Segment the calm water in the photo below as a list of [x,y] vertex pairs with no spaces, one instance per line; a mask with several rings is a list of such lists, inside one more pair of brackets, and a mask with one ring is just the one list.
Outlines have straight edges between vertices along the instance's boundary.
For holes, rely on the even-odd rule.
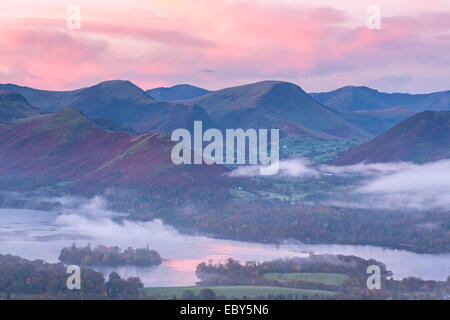
[[[42,259],[49,262],[57,262],[61,248],[69,246],[74,242],[79,246],[84,246],[89,242],[93,245],[99,244],[109,246],[119,245],[122,249],[131,246],[135,248],[144,247],[148,244],[166,259],[162,265],[149,268],[126,266],[113,269],[123,276],[139,276],[146,286],[185,286],[192,285],[196,282],[195,267],[199,262],[211,260],[223,260],[230,257],[243,261],[251,260],[264,261],[279,258],[307,255],[309,252],[354,255],[364,258],[373,258],[384,262],[397,279],[409,276],[417,276],[425,279],[444,280],[450,275],[450,254],[419,254],[401,250],[395,250],[371,246],[335,245],[306,245],[294,242],[287,242],[278,246],[265,244],[213,239],[205,236],[190,236],[184,235],[158,221],[141,223],[126,220],[115,222],[112,215],[106,211],[97,212],[95,216],[89,213],[89,208],[85,210],[66,210],[59,214],[33,210],[11,209],[0,209],[0,253],[4,254],[8,253],[18,255],[28,259]],[[108,275],[112,268],[95,268]]]

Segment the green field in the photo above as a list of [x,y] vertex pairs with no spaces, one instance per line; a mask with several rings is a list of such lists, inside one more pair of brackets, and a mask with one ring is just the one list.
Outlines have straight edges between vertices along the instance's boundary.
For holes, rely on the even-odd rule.
[[270,280],[276,280],[282,282],[288,282],[294,280],[298,280],[315,283],[322,283],[322,284],[338,286],[342,284],[346,280],[349,278],[347,275],[338,273],[268,273],[264,274],[264,278]]
[[280,139],[281,150],[280,151],[282,158],[288,158],[298,156],[310,159],[314,162],[319,163],[323,163],[335,159],[340,154],[346,151],[354,145],[359,145],[362,141],[357,140],[321,139],[305,139],[301,137],[292,136],[288,136]]
[[170,298],[175,295],[179,299],[185,290],[191,290],[197,296],[202,288],[211,288],[216,294],[216,296],[223,296],[226,298],[241,298],[245,296],[250,298],[254,298],[259,296],[278,295],[286,295],[291,294],[300,296],[305,295],[309,297],[317,294],[323,296],[334,295],[333,291],[317,290],[301,289],[265,286],[211,286],[207,287],[201,286],[193,286],[189,287],[154,287],[141,289],[148,295],[157,295]]

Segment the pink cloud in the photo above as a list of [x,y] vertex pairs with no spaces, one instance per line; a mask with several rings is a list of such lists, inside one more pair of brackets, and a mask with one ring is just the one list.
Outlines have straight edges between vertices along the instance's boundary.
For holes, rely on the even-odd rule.
[[[50,89],[64,89],[78,87],[113,78],[130,79],[145,89],[158,85],[169,85],[181,82],[188,82],[212,89],[267,78],[274,78],[297,82],[301,85],[316,81],[327,87],[336,86],[336,77],[352,74],[355,82],[362,82],[377,78],[402,72],[409,67],[412,71],[411,90],[420,90],[415,83],[426,65],[429,69],[428,75],[450,69],[448,58],[442,53],[449,51],[450,12],[416,14],[412,16],[397,16],[383,18],[382,30],[368,30],[364,25],[355,26],[354,17],[346,11],[327,7],[316,7],[300,5],[262,4],[258,2],[238,2],[200,1],[187,7],[181,2],[154,2],[151,9],[138,1],[136,8],[117,7],[107,8],[88,7],[83,11],[82,30],[67,30],[63,17],[58,18],[52,9],[52,14],[17,18],[2,23],[0,31],[0,82],[9,82]],[[200,72],[208,68],[216,72]],[[383,73],[383,67],[390,67]]]

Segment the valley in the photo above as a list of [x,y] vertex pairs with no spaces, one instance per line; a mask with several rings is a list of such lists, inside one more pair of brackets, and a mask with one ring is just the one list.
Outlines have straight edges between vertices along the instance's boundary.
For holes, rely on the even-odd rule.
[[[268,261],[272,259],[302,256],[311,252],[318,254],[347,254],[384,262],[397,280],[410,277],[444,281],[449,274],[450,230],[448,184],[441,179],[450,169],[448,142],[450,111],[426,111],[415,114],[390,128],[395,121],[383,113],[361,113],[359,109],[339,111],[319,103],[296,85],[283,82],[267,81],[215,91],[194,90],[198,96],[190,96],[188,88],[184,88],[177,101],[164,89],[168,101],[159,101],[128,81],[107,81],[91,87],[65,92],[52,92],[8,85],[4,88],[17,90],[1,93],[5,117],[0,127],[0,207],[2,254],[11,253],[26,258],[56,262],[60,250],[71,245],[87,245],[145,247],[149,242],[164,258],[153,266],[99,265],[92,267],[105,277],[116,272],[115,282],[138,278],[144,283],[138,293],[135,281],[126,284],[134,287],[133,295],[145,298],[182,298],[188,293],[197,298],[211,288],[215,295],[229,299],[239,297],[301,297],[306,299],[355,297],[363,291],[348,293],[344,289],[349,276],[346,272],[293,270],[265,272],[252,283],[242,281],[224,286],[221,282],[199,283],[194,269],[204,261],[230,259]],[[218,128],[219,133],[230,127],[249,129],[280,128],[280,153],[279,170],[272,176],[261,175],[259,165],[177,164],[170,159],[176,142],[170,139],[171,130],[180,126],[187,135],[195,134],[194,121],[202,121],[203,129]],[[397,298],[405,297],[404,284],[390,283]],[[378,136],[374,127],[389,129]],[[420,282],[416,286],[442,286]],[[426,191],[421,188],[421,183],[430,183]],[[21,93],[34,102],[29,104]]]

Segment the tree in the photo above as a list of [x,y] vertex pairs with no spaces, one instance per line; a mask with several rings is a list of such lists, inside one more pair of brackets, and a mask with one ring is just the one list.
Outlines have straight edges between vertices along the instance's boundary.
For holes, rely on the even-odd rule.
[[205,288],[201,290],[199,294],[200,299],[205,300],[214,300],[216,299],[216,295],[214,291],[208,288]]
[[195,295],[193,291],[189,290],[185,290],[182,295],[181,298],[183,300],[193,300],[195,299]]
[[111,272],[109,276],[109,280],[106,284],[107,291],[108,293],[108,297],[111,299],[118,299],[122,298],[122,290],[124,285],[123,282],[124,282],[116,272]]

